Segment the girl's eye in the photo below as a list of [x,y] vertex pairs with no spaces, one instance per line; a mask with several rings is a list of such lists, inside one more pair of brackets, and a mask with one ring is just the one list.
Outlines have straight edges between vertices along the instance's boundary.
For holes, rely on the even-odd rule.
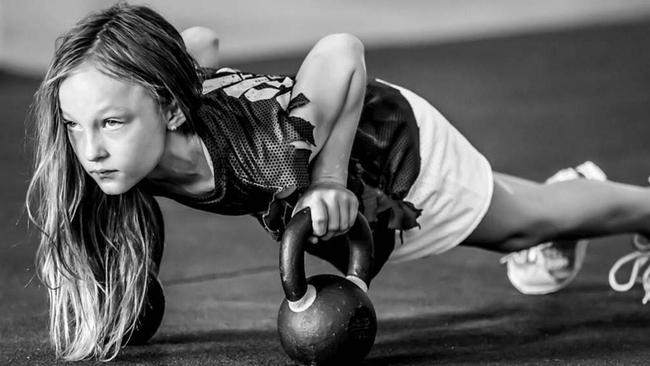
[[63,122],[65,126],[68,130],[77,130],[80,128],[78,124],[74,122],[66,120],[63,121]]
[[111,119],[108,119],[104,121],[104,126],[108,128],[109,129],[114,129],[119,128],[124,124],[120,121]]

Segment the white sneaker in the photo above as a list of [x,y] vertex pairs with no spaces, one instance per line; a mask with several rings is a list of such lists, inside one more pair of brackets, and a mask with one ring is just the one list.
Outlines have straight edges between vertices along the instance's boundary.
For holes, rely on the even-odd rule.
[[[543,243],[525,250],[512,253],[501,258],[500,262],[506,264],[508,278],[513,286],[523,294],[534,295],[541,295],[556,292],[565,287],[574,279],[581,268],[586,252],[588,240],[576,240],[574,241],[558,241]],[[545,182],[550,183],[582,178],[605,181],[607,177],[598,166],[588,161],[574,168],[569,168],[558,171]]]

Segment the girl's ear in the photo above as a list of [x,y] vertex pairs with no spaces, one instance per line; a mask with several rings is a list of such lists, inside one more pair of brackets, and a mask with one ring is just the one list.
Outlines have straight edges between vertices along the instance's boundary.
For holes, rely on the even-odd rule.
[[184,114],[180,108],[175,100],[168,105],[164,109],[164,114],[168,130],[173,131],[186,122],[186,118]]

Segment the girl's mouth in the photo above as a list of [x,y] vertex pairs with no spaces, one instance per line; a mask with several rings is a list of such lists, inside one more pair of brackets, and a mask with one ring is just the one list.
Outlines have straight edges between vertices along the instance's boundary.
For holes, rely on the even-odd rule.
[[114,174],[118,170],[109,170],[104,169],[100,170],[97,170],[91,171],[91,174],[95,175],[100,178],[107,178]]

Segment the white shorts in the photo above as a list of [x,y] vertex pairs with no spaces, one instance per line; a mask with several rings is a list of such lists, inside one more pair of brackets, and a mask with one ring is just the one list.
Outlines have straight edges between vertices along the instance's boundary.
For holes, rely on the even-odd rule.
[[400,236],[400,231],[396,231],[395,248],[388,261],[394,262],[410,260],[444,252],[458,245],[469,236],[482,220],[489,207],[493,190],[493,176],[491,166],[485,157],[475,149],[459,131],[455,128],[428,102],[414,93],[401,87],[386,83],[399,90],[411,105],[419,128],[421,166],[419,174],[404,200],[413,203],[415,207],[424,210],[417,220],[421,227],[402,231],[403,245]]

